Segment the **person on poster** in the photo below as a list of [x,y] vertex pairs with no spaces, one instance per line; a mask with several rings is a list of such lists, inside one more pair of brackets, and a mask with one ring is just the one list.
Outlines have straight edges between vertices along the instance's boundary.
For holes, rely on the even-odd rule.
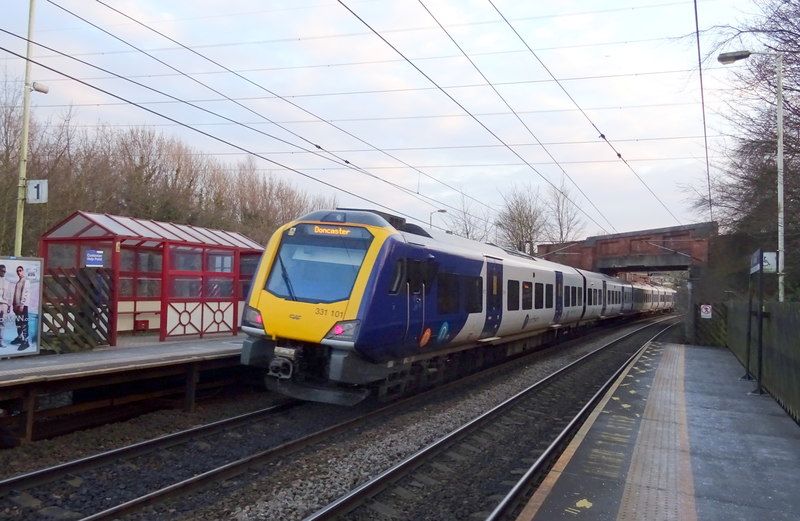
[[30,347],[28,340],[29,331],[28,322],[29,285],[25,276],[25,272],[23,266],[18,266],[16,272],[19,278],[15,285],[13,297],[13,310],[16,316],[17,338],[10,343],[14,344],[18,344],[18,351],[22,351]]
[[6,273],[6,266],[0,263],[0,348],[6,347],[3,344],[3,334],[5,322],[5,316],[11,312],[11,296],[8,290],[8,285],[5,279]]

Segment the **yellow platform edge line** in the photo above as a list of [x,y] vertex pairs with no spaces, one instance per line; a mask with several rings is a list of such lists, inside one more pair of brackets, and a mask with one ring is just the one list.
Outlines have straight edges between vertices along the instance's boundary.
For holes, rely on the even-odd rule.
[[518,516],[515,521],[532,521],[551,492],[562,473],[582,443],[598,417],[626,377],[642,356],[650,347],[650,342],[630,363],[611,386],[568,445]]

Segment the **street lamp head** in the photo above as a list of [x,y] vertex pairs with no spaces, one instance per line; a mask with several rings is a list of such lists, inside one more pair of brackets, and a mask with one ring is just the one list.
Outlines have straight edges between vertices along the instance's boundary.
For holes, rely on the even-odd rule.
[[33,82],[31,86],[31,89],[36,92],[43,93],[41,94],[46,94],[49,92],[49,88],[47,85],[40,82]]
[[723,53],[719,54],[717,59],[721,64],[726,65],[731,64],[737,61],[748,58],[752,55],[752,51],[741,50],[743,51],[738,51]]

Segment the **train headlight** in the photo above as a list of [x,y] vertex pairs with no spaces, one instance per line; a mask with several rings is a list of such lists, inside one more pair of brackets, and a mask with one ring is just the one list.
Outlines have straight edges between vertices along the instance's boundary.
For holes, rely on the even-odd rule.
[[247,306],[244,311],[242,319],[242,325],[257,328],[263,329],[263,319],[259,310],[250,306]]
[[358,331],[359,324],[359,320],[352,320],[348,321],[341,321],[336,323],[327,334],[325,338],[328,339],[346,341],[354,341],[356,335]]

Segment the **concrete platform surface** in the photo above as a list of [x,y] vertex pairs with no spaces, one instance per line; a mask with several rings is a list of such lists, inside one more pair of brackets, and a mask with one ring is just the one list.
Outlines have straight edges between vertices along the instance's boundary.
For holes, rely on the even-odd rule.
[[749,395],[756,384],[739,379],[745,371],[728,349],[673,344],[653,343],[620,379],[563,454],[520,515],[518,521],[568,519],[631,521],[796,520],[800,519],[800,428],[769,395]]
[[226,336],[204,339],[190,339],[143,345],[115,348],[77,353],[23,357],[0,360],[0,387],[40,381],[49,381],[68,378],[78,375],[102,374],[129,370],[238,356],[241,352],[243,336]]

